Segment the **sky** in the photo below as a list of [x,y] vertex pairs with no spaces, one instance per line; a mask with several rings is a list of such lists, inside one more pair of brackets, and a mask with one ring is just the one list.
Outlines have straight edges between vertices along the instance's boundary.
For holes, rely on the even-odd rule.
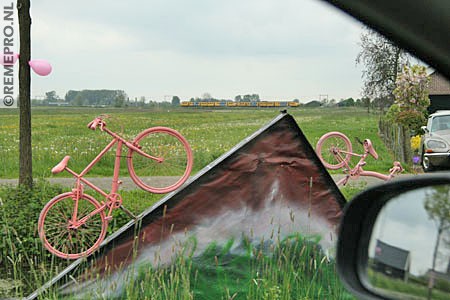
[[[388,244],[411,252],[411,268],[410,272],[415,275],[422,275],[428,271],[432,265],[432,260],[437,238],[437,224],[429,218],[427,211],[423,208],[428,193],[432,193],[432,188],[421,188],[403,194],[391,200],[383,209],[380,213],[375,224],[371,239],[370,256],[373,257],[375,246],[375,240],[378,239]],[[450,246],[441,241],[439,249],[440,253],[436,263],[436,270],[445,273],[450,262]]]
[[170,100],[174,94],[185,100],[207,93],[218,99],[233,99],[237,95],[259,93],[261,100],[292,100],[297,98],[304,102],[325,97],[337,99],[352,97],[359,98],[362,85],[361,66],[356,66],[355,59],[360,49],[359,38],[363,28],[361,24],[327,4],[317,0],[230,0],[226,1],[204,0],[185,0],[71,1],[41,0],[32,2],[32,59],[47,59],[53,66],[53,72],[47,77],[32,76],[32,97],[44,96],[46,92],[53,90],[62,98],[68,90],[97,89],[123,89],[131,99],[143,97],[155,101]]

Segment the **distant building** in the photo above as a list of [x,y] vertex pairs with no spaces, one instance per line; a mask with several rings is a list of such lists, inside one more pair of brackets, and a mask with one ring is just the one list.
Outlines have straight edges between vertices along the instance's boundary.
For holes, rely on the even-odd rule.
[[428,112],[431,114],[438,110],[450,110],[450,82],[444,77],[437,72],[433,72],[430,76],[429,97],[430,101],[430,105],[428,108]]
[[71,105],[67,102],[50,102],[49,101],[48,106],[69,106]]
[[377,240],[376,244],[374,260],[374,269],[390,277],[398,278],[407,281],[411,263],[410,252],[406,250],[390,245],[379,240]]

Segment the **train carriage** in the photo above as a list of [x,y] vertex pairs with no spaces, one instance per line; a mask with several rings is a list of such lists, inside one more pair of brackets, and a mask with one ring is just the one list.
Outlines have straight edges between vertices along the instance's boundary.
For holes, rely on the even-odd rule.
[[252,101],[245,101],[237,102],[227,101],[221,100],[223,101],[184,101],[180,103],[180,107],[254,107],[263,108],[286,107],[298,107],[301,105],[297,102],[291,101],[258,101],[260,102]]

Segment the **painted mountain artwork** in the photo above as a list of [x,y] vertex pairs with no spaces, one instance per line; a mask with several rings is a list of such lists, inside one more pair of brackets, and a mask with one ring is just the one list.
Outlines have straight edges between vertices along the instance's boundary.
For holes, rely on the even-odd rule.
[[[42,293],[54,294],[72,299],[96,298],[161,299],[279,299],[281,292],[289,291],[291,299],[302,298],[319,299],[340,298],[345,292],[338,281],[333,260],[337,229],[345,200],[291,115],[282,113],[276,118],[195,175],[184,187],[168,195],[140,215],[137,221],[132,221],[106,240],[99,251],[90,257],[76,261],[41,290],[34,293],[30,299]],[[289,285],[286,289],[279,287]]]

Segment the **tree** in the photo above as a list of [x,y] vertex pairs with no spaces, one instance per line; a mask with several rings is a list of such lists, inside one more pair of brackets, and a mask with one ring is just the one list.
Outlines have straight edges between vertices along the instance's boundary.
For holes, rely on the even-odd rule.
[[136,104],[140,107],[144,107],[145,105],[146,100],[145,96],[141,96],[139,99],[139,102]]
[[363,96],[373,98],[387,97],[393,101],[393,93],[398,72],[402,69],[403,66],[408,64],[407,54],[395,44],[368,28],[364,33],[361,34],[360,41],[361,50],[357,56],[356,63],[364,66],[362,77],[364,81],[363,92]]
[[427,107],[429,106],[430,102],[428,95],[428,90],[430,79],[426,72],[425,66],[415,65],[410,67],[404,66],[402,73],[397,77],[395,90],[392,92],[395,96],[395,103],[398,107],[398,112],[395,117],[396,122],[416,132],[418,132],[420,128],[426,121]]
[[73,100],[71,102],[72,105],[76,106],[80,106],[84,105],[84,101],[81,95],[82,94],[77,94]]
[[251,95],[250,96],[250,101],[256,102],[260,102],[260,99],[259,94],[253,94]]
[[320,102],[316,100],[313,100],[309,102],[304,105],[303,107],[307,108],[310,107],[320,107],[322,105],[321,102]]
[[392,104],[392,99],[388,97],[376,97],[372,102],[372,106],[374,107],[378,107],[381,112],[385,112],[384,111],[385,108],[389,108],[393,103]]
[[93,105],[106,106],[115,105],[114,100],[122,97],[126,100],[127,96],[123,90],[108,90],[104,89],[102,90],[86,90],[78,91],[70,90],[66,93],[65,97],[65,101],[73,105]]
[[173,96],[172,99],[172,106],[179,106],[180,104],[180,98],[177,96]]
[[[338,104],[339,107],[346,107],[355,106],[355,102],[353,98],[349,98],[345,99],[341,99]],[[332,100],[334,100],[333,98]]]
[[117,95],[114,99],[114,107],[123,107],[125,103],[125,94],[121,94]]
[[363,97],[361,100],[362,105],[365,107],[367,107],[367,112],[370,113],[370,111],[371,99],[368,97]]
[[[450,229],[450,187],[447,185],[433,187],[433,191],[426,194],[426,199],[424,205],[430,219],[434,221],[437,229],[437,236],[433,254],[432,265],[432,271],[435,271],[437,257],[442,233],[449,229]],[[428,299],[431,299],[433,285],[429,283],[428,288]]]
[[31,19],[29,9],[30,11],[30,0],[18,0],[17,4],[19,27],[20,50],[19,71],[19,132],[19,184],[31,188],[33,184],[32,169],[32,155],[31,132],[31,105],[30,88],[31,84],[30,67],[28,63],[31,57]]
[[209,100],[210,102],[212,98],[211,94],[210,94],[206,92],[204,93],[203,93],[201,97],[203,101],[209,102]]
[[234,97],[235,102],[261,102],[259,94],[247,94],[245,95],[238,95]]
[[56,93],[56,91],[49,91],[51,92],[46,92],[45,94],[46,96],[44,100],[44,103],[47,104],[51,102],[54,102],[58,100],[59,98]]

